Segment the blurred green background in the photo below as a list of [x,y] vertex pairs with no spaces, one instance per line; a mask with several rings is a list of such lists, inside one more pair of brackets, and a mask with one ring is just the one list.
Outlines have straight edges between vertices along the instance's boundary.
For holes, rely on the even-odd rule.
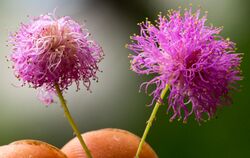
[[170,124],[168,120],[170,116],[166,115],[166,106],[161,107],[147,140],[152,146],[161,158],[168,157],[175,158],[179,157],[192,158],[221,158],[250,157],[250,117],[249,94],[250,84],[249,80],[250,74],[249,56],[250,42],[250,0],[206,0],[202,1],[186,0],[105,0],[76,0],[72,1],[62,0],[45,0],[41,1],[29,0],[0,0],[0,7],[0,89],[0,146],[19,139],[39,139],[60,147],[73,137],[73,133],[64,116],[59,103],[46,107],[37,100],[35,89],[26,88],[18,88],[19,83],[14,76],[12,70],[8,68],[11,64],[4,58],[10,54],[10,48],[6,46],[9,32],[14,31],[18,28],[20,22],[28,22],[27,15],[34,16],[44,13],[51,12],[57,7],[57,16],[69,15],[82,24],[86,19],[86,25],[96,40],[102,45],[106,55],[99,68],[104,72],[99,74],[99,83],[92,82],[92,94],[83,89],[76,93],[74,85],[65,95],[71,111],[82,132],[109,127],[126,129],[138,135],[142,135],[147,120],[151,112],[152,108],[144,106],[149,103],[152,98],[143,93],[137,93],[140,83],[150,78],[138,76],[129,70],[128,50],[123,47],[129,41],[129,36],[134,33],[139,33],[137,23],[142,21],[147,17],[154,22],[159,11],[166,13],[167,9],[176,9],[180,6],[189,8],[189,3],[193,3],[194,7],[201,6],[203,12],[208,10],[208,23],[212,23],[216,26],[225,26],[222,34],[237,43],[238,52],[244,52],[244,60],[242,64],[244,79],[241,83],[241,91],[233,93],[233,105],[219,110],[216,118],[199,126],[192,116],[187,125],[177,121]]

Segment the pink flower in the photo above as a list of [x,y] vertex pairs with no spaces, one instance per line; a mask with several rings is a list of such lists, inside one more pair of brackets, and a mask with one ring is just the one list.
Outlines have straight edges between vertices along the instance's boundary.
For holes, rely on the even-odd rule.
[[149,20],[140,24],[140,34],[132,37],[133,43],[127,47],[135,53],[130,56],[131,60],[131,69],[139,74],[154,74],[155,76],[152,80],[141,84],[147,90],[149,85],[155,85],[155,90],[151,93],[153,96],[153,102],[159,99],[161,91],[165,88],[167,83],[170,87],[170,93],[168,99],[168,111],[172,109],[173,115],[170,119],[171,122],[176,118],[183,119],[184,123],[193,112],[198,121],[205,119],[204,114],[208,114],[208,119],[214,115],[218,106],[230,103],[229,90],[235,87],[236,81],[241,80],[240,72],[240,68],[241,59],[240,54],[235,54],[235,43],[225,39],[219,35],[222,29],[204,25],[206,20],[206,15],[200,18],[200,9],[193,13],[190,7],[190,10],[185,10],[183,17],[179,11],[172,11],[167,17],[160,15],[158,20],[154,26]]
[[[81,82],[89,89],[90,87],[91,79],[97,79],[96,73],[98,70],[97,64],[101,61],[104,55],[101,47],[94,41],[89,39],[90,35],[85,27],[79,24],[67,16],[59,18],[56,18],[50,14],[42,15],[31,20],[26,24],[22,24],[17,32],[10,35],[10,42],[13,46],[12,53],[10,57],[12,62],[15,75],[24,82],[22,84],[28,84],[35,88],[41,87],[48,92],[55,91],[55,82],[59,85],[61,90],[67,89],[72,83],[76,83],[78,90]],[[50,99],[45,101],[46,105],[52,102],[51,96]],[[43,96],[49,96],[47,94]]]

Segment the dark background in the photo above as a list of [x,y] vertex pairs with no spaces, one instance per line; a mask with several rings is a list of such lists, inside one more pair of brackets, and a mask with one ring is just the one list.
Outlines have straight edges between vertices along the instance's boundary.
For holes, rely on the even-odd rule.
[[202,1],[172,0],[98,0],[77,0],[73,1],[61,0],[46,0],[42,1],[28,0],[1,0],[0,5],[0,102],[0,145],[7,144],[15,140],[24,139],[39,139],[60,147],[74,136],[64,116],[59,104],[53,104],[47,107],[41,104],[36,97],[36,90],[14,86],[20,84],[14,77],[12,70],[7,68],[12,64],[5,60],[5,56],[10,54],[10,48],[5,45],[8,38],[8,33],[17,29],[20,22],[28,22],[27,15],[36,16],[43,13],[52,12],[54,8],[58,8],[56,12],[58,16],[68,15],[82,23],[86,20],[86,25],[93,36],[103,47],[106,55],[100,66],[104,73],[99,73],[99,82],[91,84],[93,93],[87,92],[85,88],[76,93],[74,85],[65,95],[71,111],[82,132],[109,127],[126,129],[138,135],[142,134],[145,127],[145,123],[153,109],[145,106],[152,98],[143,93],[138,93],[138,89],[141,82],[150,79],[150,77],[139,77],[129,70],[129,61],[127,57],[129,52],[124,46],[129,40],[129,36],[138,32],[139,28],[136,24],[142,21],[147,17],[153,22],[159,12],[167,13],[167,9],[176,9],[180,6],[189,8],[189,3],[193,3],[194,8],[200,5],[203,12],[208,11],[208,24],[212,23],[216,26],[225,26],[222,35],[237,43],[238,51],[244,53],[244,59],[241,67],[243,71],[244,80],[240,82],[241,86],[240,92],[233,92],[233,105],[219,109],[214,119],[200,125],[191,117],[186,125],[176,121],[169,123],[169,117],[166,113],[167,106],[161,107],[147,140],[155,150],[160,157],[211,158],[221,158],[250,157],[250,139],[249,94],[250,84],[249,80],[250,74],[249,65],[250,31],[250,1],[244,0],[206,0]]

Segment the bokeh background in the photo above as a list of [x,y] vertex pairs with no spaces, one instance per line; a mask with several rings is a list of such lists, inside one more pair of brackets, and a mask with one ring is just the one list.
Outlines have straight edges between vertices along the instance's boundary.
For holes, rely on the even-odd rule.
[[46,107],[37,100],[35,90],[25,87],[20,89],[16,85],[20,84],[14,76],[10,67],[11,63],[7,62],[5,57],[12,51],[6,46],[9,32],[16,30],[21,22],[28,22],[27,15],[34,16],[44,13],[51,12],[57,7],[57,16],[69,15],[82,24],[86,19],[86,25],[94,38],[102,45],[106,55],[99,68],[104,72],[99,74],[99,83],[92,82],[92,93],[87,92],[84,86],[80,92],[75,92],[74,85],[65,95],[70,109],[79,127],[82,132],[109,127],[126,129],[140,136],[145,128],[145,123],[153,109],[145,106],[150,103],[151,97],[138,92],[139,84],[151,77],[140,77],[129,70],[129,61],[127,57],[129,52],[124,46],[129,40],[129,36],[139,31],[137,23],[143,21],[148,16],[153,22],[159,12],[167,13],[167,9],[176,9],[180,6],[188,7],[191,2],[195,8],[200,5],[203,12],[208,11],[208,23],[212,23],[216,26],[225,26],[222,34],[237,43],[238,52],[244,52],[244,61],[242,65],[244,80],[240,82],[242,86],[241,91],[233,93],[233,105],[219,110],[216,118],[200,126],[192,116],[187,125],[177,121],[172,123],[168,121],[170,116],[166,115],[166,106],[161,107],[147,140],[152,146],[161,158],[167,157],[204,158],[221,158],[250,157],[250,138],[249,95],[250,84],[249,80],[250,74],[249,54],[250,44],[250,0],[206,0],[202,1],[188,0],[78,0],[71,1],[67,0],[45,0],[41,1],[31,0],[0,0],[0,7],[0,130],[0,146],[19,139],[39,139],[60,147],[73,137],[72,131],[64,115],[59,103]]

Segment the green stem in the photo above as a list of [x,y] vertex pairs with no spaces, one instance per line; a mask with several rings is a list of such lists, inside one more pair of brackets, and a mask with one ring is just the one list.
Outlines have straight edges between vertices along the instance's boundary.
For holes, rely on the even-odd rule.
[[147,125],[145,129],[142,137],[138,148],[136,154],[135,158],[139,158],[139,156],[142,150],[143,145],[150,129],[155,118],[158,110],[162,102],[161,100],[163,99],[165,95],[169,88],[169,87],[168,83],[165,88],[161,93],[160,98],[156,103],[152,112],[148,121],[147,120]]
[[90,151],[84,141],[82,137],[80,132],[79,132],[78,128],[73,119],[67,107],[66,101],[65,100],[60,89],[58,84],[56,82],[55,87],[56,91],[58,95],[60,101],[65,114],[73,130],[80,142],[88,158],[92,158]]

